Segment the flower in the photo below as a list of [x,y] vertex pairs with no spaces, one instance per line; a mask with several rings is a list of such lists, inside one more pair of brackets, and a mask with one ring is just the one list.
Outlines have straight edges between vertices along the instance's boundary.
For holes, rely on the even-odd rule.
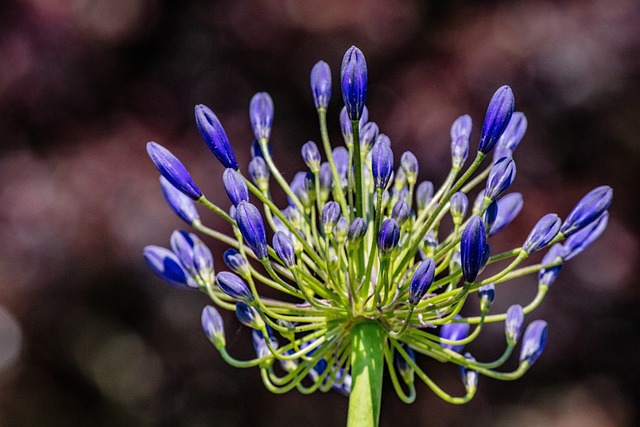
[[[149,143],[146,149],[161,175],[161,188],[172,210],[197,231],[228,247],[222,259],[229,271],[214,272],[212,254],[195,234],[177,230],[170,238],[171,250],[153,245],[144,248],[144,258],[155,273],[174,287],[205,291],[217,308],[206,306],[200,317],[205,334],[227,362],[239,367],[257,367],[266,386],[276,393],[298,388],[307,392],[334,389],[344,394],[358,393],[362,372],[377,372],[379,382],[385,365],[399,398],[408,403],[415,398],[415,382],[418,378],[444,399],[458,404],[474,397],[480,375],[512,380],[523,375],[540,356],[546,344],[547,324],[540,319],[529,323],[522,340],[518,367],[510,373],[498,370],[518,344],[525,316],[542,301],[564,264],[590,246],[604,231],[612,198],[612,188],[603,185],[584,196],[561,225],[558,215],[548,214],[538,221],[520,248],[502,248],[492,257],[489,240],[511,223],[524,206],[521,193],[504,194],[516,176],[512,155],[527,129],[525,114],[514,111],[514,96],[509,86],[500,87],[489,104],[474,162],[465,169],[473,120],[467,115],[458,116],[451,129],[451,173],[438,190],[430,180],[417,183],[419,167],[415,154],[404,151],[395,174],[392,141],[369,119],[366,107],[367,69],[362,51],[353,46],[345,55],[340,75],[345,107],[339,115],[344,144],[332,148],[327,131],[326,115],[331,91],[330,67],[320,60],[311,71],[311,88],[321,127],[321,145],[310,141],[303,145],[301,155],[308,169],[294,174],[288,183],[272,160],[270,140],[274,103],[265,92],[254,95],[249,105],[251,124],[257,141],[251,146],[252,158],[244,176],[218,118],[206,106],[196,106],[196,123],[208,146],[223,165],[222,184],[233,205],[228,213],[206,198],[192,180],[184,165],[158,143]],[[234,311],[239,322],[251,328],[256,358],[239,362],[228,351],[219,309]],[[448,395],[431,380],[416,361],[415,353],[459,366],[466,392],[461,398]],[[475,340],[486,323],[504,322],[507,349],[497,361],[477,361],[471,353],[461,354],[465,346]],[[502,285],[512,279],[530,277],[539,290],[533,301],[513,304],[504,313],[491,304]],[[232,232],[226,234],[203,225],[194,205],[194,200],[226,221]],[[461,316],[463,305],[479,304],[480,316]],[[522,265],[531,253],[547,250],[539,264]],[[495,161],[480,169],[487,153],[497,144]],[[274,201],[287,199],[286,208]],[[469,213],[469,200],[475,201]]]

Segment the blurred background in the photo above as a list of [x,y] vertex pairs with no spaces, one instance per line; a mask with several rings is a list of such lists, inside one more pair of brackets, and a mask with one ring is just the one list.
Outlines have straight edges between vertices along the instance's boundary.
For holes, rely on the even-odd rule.
[[[564,216],[589,189],[607,183],[616,190],[608,230],[593,247],[567,265],[540,308],[526,319],[545,318],[550,324],[548,349],[524,379],[509,384],[481,377],[477,397],[464,407],[446,404],[421,385],[416,403],[406,407],[386,384],[381,426],[509,426],[640,426],[640,291],[638,259],[640,156],[640,3],[633,0],[534,0],[490,2],[395,0],[208,0],[3,0],[0,5],[0,409],[0,426],[313,426],[344,425],[348,399],[336,393],[271,395],[261,384],[257,370],[238,370],[225,365],[201,332],[199,317],[208,297],[171,288],[150,272],[140,254],[147,243],[167,246],[172,229],[185,227],[169,210],[159,190],[156,170],[146,156],[145,142],[155,139],[180,157],[208,197],[226,208],[229,202],[220,190],[222,168],[201,140],[193,121],[193,105],[203,103],[214,109],[224,124],[242,167],[246,168],[252,136],[247,111],[252,94],[268,90],[277,106],[272,142],[276,159],[288,178],[300,167],[299,148],[309,139],[320,139],[309,84],[309,72],[317,60],[326,60],[333,69],[334,93],[329,113],[334,145],[340,141],[337,118],[341,102],[337,80],[342,55],[353,43],[362,49],[369,63],[369,115],[392,140],[397,154],[410,149],[420,158],[420,178],[441,183],[449,168],[449,126],[460,113],[473,115],[472,144],[476,144],[488,100],[499,85],[510,84],[516,96],[516,109],[527,115],[530,129],[515,156],[519,175],[511,190],[524,193],[524,211],[493,245],[504,250],[520,244],[539,217],[551,211]],[[528,302],[536,292],[534,277],[498,289],[497,307]],[[504,350],[502,325],[484,332],[469,349],[480,359],[492,359]],[[463,393],[456,368],[425,359],[420,363],[446,391]],[[249,337],[228,317],[227,340],[237,354],[251,354]],[[219,268],[224,248],[210,241]]]

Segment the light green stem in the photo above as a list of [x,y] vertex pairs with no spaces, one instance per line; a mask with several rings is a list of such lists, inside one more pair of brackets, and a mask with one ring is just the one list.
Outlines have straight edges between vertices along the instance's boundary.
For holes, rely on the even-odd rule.
[[383,378],[384,332],[378,323],[369,321],[358,324],[352,329],[352,346],[351,363],[352,389],[350,394],[347,427],[378,427],[379,420],[381,396]]

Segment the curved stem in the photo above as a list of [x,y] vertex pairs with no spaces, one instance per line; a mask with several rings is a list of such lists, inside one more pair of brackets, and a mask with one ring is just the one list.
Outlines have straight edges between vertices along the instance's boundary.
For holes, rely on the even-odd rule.
[[378,426],[379,419],[382,385],[384,344],[385,334],[377,322],[364,322],[354,326],[352,333],[351,364],[352,386],[349,403],[349,409],[347,427],[361,427]]

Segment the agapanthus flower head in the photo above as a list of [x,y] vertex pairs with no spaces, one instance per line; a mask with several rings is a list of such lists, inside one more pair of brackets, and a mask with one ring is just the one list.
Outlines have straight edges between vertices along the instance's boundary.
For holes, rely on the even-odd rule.
[[[523,196],[519,193],[504,194],[516,175],[512,154],[528,126],[523,113],[513,113],[513,94],[507,85],[498,90],[489,104],[476,157],[465,169],[472,119],[467,115],[460,116],[451,127],[452,168],[439,189],[430,181],[418,182],[419,158],[405,151],[395,169],[391,140],[369,118],[365,104],[368,71],[362,53],[355,47],[348,50],[340,74],[345,109],[338,115],[345,145],[331,146],[327,123],[331,78],[329,66],[320,61],[312,71],[311,86],[321,130],[321,143],[307,142],[301,150],[306,167],[299,171],[280,172],[269,142],[273,117],[273,100],[265,93],[256,94],[250,104],[250,120],[256,139],[252,144],[248,174],[241,171],[219,119],[205,106],[196,107],[196,123],[208,146],[227,169],[222,174],[222,184],[233,205],[227,211],[205,197],[173,154],[153,142],[148,145],[149,154],[161,173],[161,187],[171,208],[197,231],[225,246],[223,260],[229,271],[215,272],[212,253],[196,234],[178,230],[171,235],[170,249],[147,245],[143,255],[153,271],[174,287],[201,290],[221,309],[234,311],[239,322],[251,329],[256,357],[238,362],[227,348],[220,313],[211,306],[204,309],[201,319],[204,332],[229,364],[259,369],[268,389],[278,393],[298,388],[303,393],[333,389],[359,399],[368,391],[361,379],[366,371],[371,389],[381,387],[385,368],[399,397],[408,403],[415,399],[416,381],[422,381],[446,401],[463,404],[475,395],[479,374],[500,379],[519,378],[539,357],[545,345],[547,325],[542,321],[531,322],[522,339],[519,368],[509,373],[500,368],[517,347],[525,314],[541,303],[564,264],[593,243],[606,227],[612,195],[610,187],[599,187],[580,201],[561,226],[556,214],[544,215],[520,247],[502,249],[504,239],[493,241],[491,237],[509,225],[523,208]],[[466,345],[480,337],[485,323],[503,322],[507,344],[500,359],[479,362],[470,354],[460,355]],[[421,368],[415,354],[460,366],[465,391],[462,397],[453,397],[437,386]],[[511,305],[505,312],[493,302],[499,287],[517,277],[524,282],[528,276],[538,292],[532,302]],[[194,199],[226,222],[227,233],[206,227],[194,207]],[[527,258],[536,251],[547,251],[538,264]],[[495,163],[485,156],[497,144]],[[480,316],[460,313],[476,313],[479,300]]]
[[172,185],[181,192],[192,199],[197,200],[202,196],[202,192],[197,186],[189,173],[182,163],[168,150],[155,142],[149,142],[147,145],[147,152],[152,161],[162,176]]
[[202,137],[210,149],[219,161],[227,168],[238,169],[238,164],[225,131],[216,115],[207,107],[203,105],[197,105],[195,108],[196,123]]
[[510,120],[514,110],[515,101],[511,88],[505,85],[499,88],[494,94],[489,104],[483,125],[481,137],[479,145],[479,151],[485,154],[489,153],[493,148],[505,130]]

